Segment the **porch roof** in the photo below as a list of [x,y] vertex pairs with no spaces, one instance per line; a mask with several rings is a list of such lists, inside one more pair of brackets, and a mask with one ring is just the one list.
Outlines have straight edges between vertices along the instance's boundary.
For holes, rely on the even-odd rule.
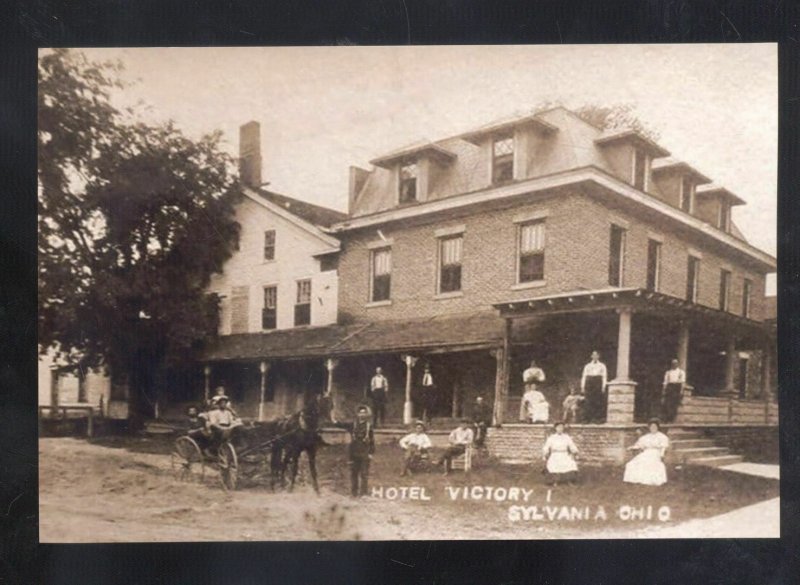
[[563,314],[629,307],[636,309],[688,317],[702,318],[743,328],[771,333],[774,328],[767,323],[698,304],[673,296],[640,288],[607,288],[592,290],[581,290],[542,296],[521,300],[512,300],[493,304],[503,318],[528,317],[539,314]]
[[353,324],[289,329],[258,333],[228,335],[219,337],[200,354],[200,361],[242,361],[249,360],[319,358],[357,354],[409,351],[465,350],[499,346],[502,342],[503,320],[493,311],[482,311],[470,313],[412,319],[363,322]]

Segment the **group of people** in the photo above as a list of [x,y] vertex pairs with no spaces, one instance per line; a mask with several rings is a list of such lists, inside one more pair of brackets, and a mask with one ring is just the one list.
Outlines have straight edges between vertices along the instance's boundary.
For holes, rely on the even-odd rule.
[[[601,361],[599,352],[593,350],[590,360],[583,368],[580,383],[580,390],[572,386],[562,405],[563,421],[570,423],[605,423],[608,377],[606,365]],[[530,365],[523,373],[524,393],[520,402],[519,421],[527,423],[548,423],[550,418],[550,404],[539,388],[546,379],[545,372],[532,359]],[[669,369],[665,373],[657,407],[660,411],[661,419],[669,423],[675,420],[684,390],[686,376],[677,359],[672,359]]]

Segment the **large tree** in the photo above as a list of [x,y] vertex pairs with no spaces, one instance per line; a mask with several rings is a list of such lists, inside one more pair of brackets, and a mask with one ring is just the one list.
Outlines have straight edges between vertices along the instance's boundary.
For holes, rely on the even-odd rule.
[[131,416],[138,419],[163,389],[162,377],[165,367],[187,362],[196,346],[216,333],[218,322],[218,297],[205,293],[212,273],[219,272],[238,244],[239,227],[234,218],[234,207],[240,192],[230,158],[221,151],[219,132],[191,141],[172,124],[152,125],[137,120],[136,112],[125,114],[112,105],[111,94],[121,86],[118,65],[88,62],[80,53],[59,49],[40,57],[39,66],[39,242],[38,337],[42,350],[57,350],[59,358],[77,366],[82,373],[91,368],[104,368],[129,379]]

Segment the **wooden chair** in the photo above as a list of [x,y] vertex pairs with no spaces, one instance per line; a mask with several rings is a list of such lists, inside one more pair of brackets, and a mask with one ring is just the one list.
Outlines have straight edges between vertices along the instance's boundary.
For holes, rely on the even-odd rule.
[[455,470],[458,469],[462,470],[466,473],[470,472],[472,467],[472,461],[474,446],[472,445],[468,445],[463,454],[453,458],[451,461],[451,469]]

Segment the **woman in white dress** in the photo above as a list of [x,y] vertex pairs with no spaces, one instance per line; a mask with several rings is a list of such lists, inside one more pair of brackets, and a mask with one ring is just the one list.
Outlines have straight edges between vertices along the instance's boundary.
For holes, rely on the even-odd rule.
[[578,453],[578,449],[570,436],[564,432],[565,426],[563,422],[558,422],[554,425],[555,433],[548,436],[543,447],[543,457],[546,463],[546,469],[550,480],[557,485],[562,479],[574,483],[578,469],[575,457]]
[[646,485],[660,486],[667,482],[666,467],[663,461],[664,454],[669,445],[669,439],[660,430],[660,422],[656,419],[651,419],[648,426],[649,432],[641,436],[634,445],[627,449],[640,452],[626,464],[623,481],[629,483],[636,483]]

